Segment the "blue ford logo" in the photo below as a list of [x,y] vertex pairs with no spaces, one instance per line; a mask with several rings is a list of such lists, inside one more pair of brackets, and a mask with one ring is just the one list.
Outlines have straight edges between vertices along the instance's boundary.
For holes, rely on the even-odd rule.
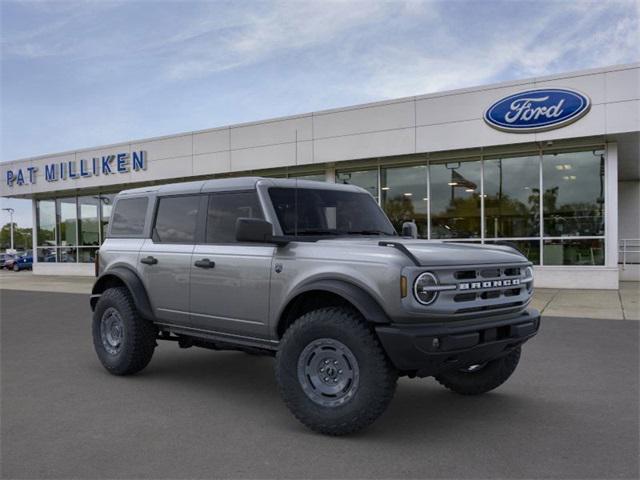
[[562,89],[535,89],[518,93],[499,100],[486,110],[484,118],[487,123],[494,128],[505,131],[527,133],[558,128],[577,120],[587,113],[590,107],[590,99],[585,95],[574,90]]

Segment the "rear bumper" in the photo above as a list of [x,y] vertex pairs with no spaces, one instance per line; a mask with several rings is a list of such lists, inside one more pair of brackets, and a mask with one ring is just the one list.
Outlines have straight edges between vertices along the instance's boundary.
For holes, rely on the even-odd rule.
[[412,325],[396,324],[376,326],[377,335],[392,363],[401,371],[422,377],[435,375],[441,372],[486,362],[507,354],[521,345],[537,333],[540,325],[540,313],[532,308],[514,315],[509,315],[462,322]]

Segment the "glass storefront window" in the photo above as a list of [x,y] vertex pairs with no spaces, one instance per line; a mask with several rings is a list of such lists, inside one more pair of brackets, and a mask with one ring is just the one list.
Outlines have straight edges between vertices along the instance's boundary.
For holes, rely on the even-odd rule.
[[76,197],[71,198],[56,199],[58,219],[58,230],[59,234],[58,241],[58,245],[63,246],[72,245],[76,245],[77,220]]
[[85,247],[78,249],[78,261],[81,263],[93,263],[95,260],[95,255],[99,247]]
[[41,263],[53,263],[57,262],[57,249],[54,247],[38,247],[37,250],[37,261]]
[[486,159],[484,163],[484,188],[485,234],[485,238],[514,237],[533,237],[539,235],[540,214],[539,191],[539,155],[522,157]]
[[538,239],[530,240],[516,240],[506,239],[504,240],[493,240],[485,242],[486,245],[497,244],[508,245],[514,247],[526,257],[530,261],[535,265],[540,265],[540,242]]
[[378,169],[370,169],[372,170],[367,170],[344,172],[336,172],[336,183],[352,184],[360,187],[366,190],[378,200]]
[[604,155],[596,151],[584,151],[580,152],[543,154],[543,199],[544,235],[553,237],[566,236],[595,236],[604,235]]
[[48,245],[52,246],[56,244],[56,205],[54,200],[41,200],[37,202],[37,245],[47,246]]
[[475,161],[455,162],[430,165],[431,223],[431,238],[479,238],[481,234],[480,205],[481,201],[480,192],[480,160]]
[[99,202],[97,196],[89,196],[87,197],[79,197],[78,200],[79,218],[78,222],[79,236],[79,245],[88,246],[100,246],[99,219]]
[[326,180],[326,175],[322,172],[318,173],[308,174],[295,175],[291,175],[287,178],[296,178],[301,180],[305,180],[318,181],[325,182]]
[[562,239],[560,240],[545,240],[544,243],[543,257],[544,265],[604,265],[604,239]]
[[428,214],[429,202],[427,190],[427,169],[426,164],[406,167],[388,168],[381,170],[382,206],[397,232],[401,233],[403,223],[412,221],[416,223],[418,230],[418,237],[427,238],[428,234]]

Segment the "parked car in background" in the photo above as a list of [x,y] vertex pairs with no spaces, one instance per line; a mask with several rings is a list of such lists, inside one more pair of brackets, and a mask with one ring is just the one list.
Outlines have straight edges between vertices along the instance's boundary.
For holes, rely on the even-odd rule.
[[17,257],[14,261],[11,268],[16,272],[23,270],[28,270],[32,269],[33,265],[33,253],[29,251]]
[[17,256],[15,254],[5,253],[6,254],[2,254],[2,256],[0,259],[0,268],[6,269],[10,269],[13,268],[13,264]]

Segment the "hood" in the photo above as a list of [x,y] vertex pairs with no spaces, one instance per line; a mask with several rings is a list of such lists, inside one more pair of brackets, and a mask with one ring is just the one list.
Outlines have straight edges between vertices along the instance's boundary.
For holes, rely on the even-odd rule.
[[374,247],[381,241],[393,242],[402,244],[417,258],[421,265],[429,266],[466,265],[491,264],[520,263],[527,261],[526,257],[511,247],[500,245],[485,245],[465,243],[446,243],[435,241],[419,240],[396,237],[377,237],[354,238],[344,238],[329,240],[322,240],[317,243],[330,242],[336,244],[342,244],[346,247],[354,248],[358,245]]

